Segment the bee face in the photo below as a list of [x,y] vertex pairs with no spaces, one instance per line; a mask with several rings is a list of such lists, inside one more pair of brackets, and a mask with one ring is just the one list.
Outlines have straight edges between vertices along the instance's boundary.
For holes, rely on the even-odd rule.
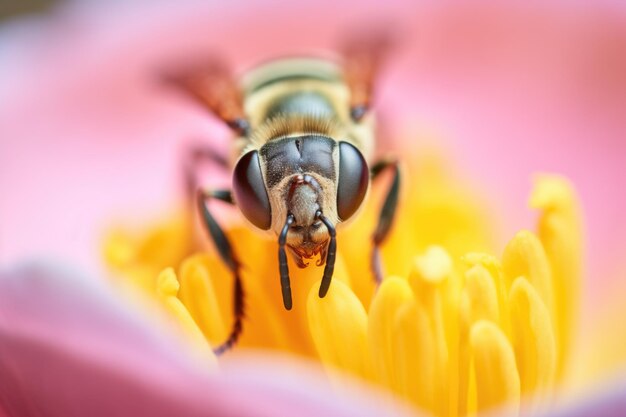
[[235,198],[243,213],[253,224],[264,230],[272,229],[278,235],[284,226],[287,216],[292,215],[294,219],[287,236],[287,245],[301,267],[308,265],[307,259],[320,255],[320,263],[324,260],[329,237],[328,229],[318,217],[321,213],[334,225],[351,217],[361,204],[366,193],[369,181],[368,167],[361,153],[352,145],[346,142],[338,142],[333,138],[317,135],[299,135],[270,141],[257,150],[245,154],[236,165],[233,182]]
[[294,222],[290,227],[287,237],[287,245],[300,267],[304,267],[308,265],[307,259],[320,255],[320,263],[324,261],[329,236],[328,231],[319,218],[319,213],[326,212],[331,218],[336,218],[336,210],[334,206],[335,187],[333,182],[318,174],[312,173],[306,173],[288,177],[279,188],[285,199],[277,202],[290,214],[294,216]]

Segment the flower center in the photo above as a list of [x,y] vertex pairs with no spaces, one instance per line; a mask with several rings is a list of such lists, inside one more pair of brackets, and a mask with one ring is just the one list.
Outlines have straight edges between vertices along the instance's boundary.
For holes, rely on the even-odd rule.
[[[464,416],[504,405],[510,412],[534,412],[549,404],[548,397],[565,376],[577,308],[580,275],[581,239],[579,205],[571,185],[560,176],[538,176],[529,203],[540,212],[536,233],[522,230],[507,244],[501,257],[492,256],[490,217],[473,195],[443,173],[438,165],[425,163],[408,177],[418,179],[408,186],[393,233],[383,247],[383,260],[388,274],[377,290],[366,262],[377,206],[377,189],[357,220],[342,231],[334,278],[326,298],[318,298],[320,270],[312,265],[305,269],[291,268],[294,309],[288,313],[281,307],[275,241],[262,239],[243,225],[227,231],[245,267],[242,276],[246,293],[247,314],[242,337],[236,349],[268,348],[319,359],[331,376],[344,371],[385,388],[436,416]],[[232,322],[232,278],[211,249],[189,256],[200,249],[195,243],[188,218],[154,228],[148,237],[133,237],[121,232],[113,235],[107,243],[108,262],[126,279],[137,283],[164,307],[194,341],[203,340],[214,347],[226,338]]]

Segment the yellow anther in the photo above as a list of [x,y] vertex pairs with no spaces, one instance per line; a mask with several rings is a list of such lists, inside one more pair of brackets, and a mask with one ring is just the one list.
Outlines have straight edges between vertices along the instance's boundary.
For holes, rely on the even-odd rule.
[[218,300],[211,278],[208,255],[195,255],[185,260],[180,267],[180,289],[179,298],[187,309],[202,331],[204,335],[214,346],[226,340],[228,334],[226,329],[225,322],[222,317]]
[[470,333],[470,343],[472,355],[472,363],[475,371],[477,403],[478,410],[482,411],[499,407],[505,407],[506,411],[501,415],[517,415],[520,402],[520,381],[516,366],[514,351],[504,333],[493,323],[489,321],[480,321],[472,326]]
[[398,358],[395,354],[393,345],[394,341],[394,322],[399,309],[407,302],[414,299],[412,291],[406,279],[397,277],[389,277],[383,281],[373,299],[370,308],[368,320],[368,338],[374,374],[382,384],[400,392],[400,385],[395,374],[397,367],[394,362]]
[[480,320],[488,320],[496,324],[500,322],[500,315],[496,290],[491,276],[487,270],[479,264],[467,270],[465,276],[465,286],[463,290],[460,307],[461,325],[467,332],[474,323]]
[[519,277],[525,277],[528,281],[535,289],[548,310],[552,312],[553,300],[553,293],[550,266],[544,249],[538,238],[531,231],[520,231],[508,244],[505,249],[503,255],[503,268],[508,288]]
[[551,391],[556,369],[556,354],[555,339],[548,311],[535,288],[524,277],[516,279],[511,288],[510,299],[513,342],[521,384],[521,391],[524,396],[526,409],[523,411],[531,413],[537,411],[537,407],[541,400],[546,400]]
[[157,283],[157,292],[161,297],[165,298],[176,297],[180,287],[179,283],[174,272],[173,268],[169,267],[162,271],[158,278]]
[[424,254],[415,258],[410,280],[412,284],[419,285],[423,284],[428,285],[437,284],[442,282],[451,274],[453,267],[452,261],[446,250],[439,246],[432,246],[426,249]]
[[471,381],[470,368],[471,351],[470,340],[470,334],[473,324],[481,320],[487,320],[493,323],[498,323],[502,322],[499,308],[498,297],[494,278],[489,271],[482,263],[477,263],[465,272],[465,286],[462,292],[459,308],[460,324],[458,364],[458,390],[459,400],[458,404],[460,415],[466,414],[470,398],[470,385],[475,381]]
[[331,369],[338,369],[358,375],[366,379],[370,379],[368,346],[367,337],[367,316],[364,308],[352,291],[340,280],[334,280],[327,295],[323,298],[319,298],[318,294],[319,282],[313,286],[308,296],[307,307],[309,326],[317,351],[323,363]]
[[558,355],[557,374],[558,379],[562,378],[569,355],[573,330],[577,324],[578,304],[580,297],[580,292],[582,249],[582,238],[580,209],[576,194],[568,180],[563,177],[554,175],[541,175],[536,178],[535,185],[530,198],[530,206],[541,210],[538,225],[538,235],[547,255],[551,267],[554,309],[556,313],[556,319],[554,325]]
[[157,293],[161,300],[162,304],[173,319],[179,326],[189,337],[204,357],[208,358],[210,363],[216,363],[216,359],[205,338],[186,308],[183,304],[177,297],[177,293],[180,285],[172,268],[167,268],[159,274],[157,282]]
[[418,304],[418,308],[423,309],[427,316],[433,339],[435,372],[434,391],[435,401],[433,406],[435,414],[443,416],[447,414],[449,409],[448,388],[449,373],[448,366],[449,355],[445,328],[444,307],[442,299],[443,285],[453,272],[453,266],[451,258],[445,250],[438,246],[430,246],[423,255],[416,257],[409,278],[409,282],[413,291]]
[[106,240],[104,251],[105,260],[111,267],[118,268],[123,268],[129,266],[133,261],[136,255],[137,249],[137,244],[128,233],[122,230],[112,230],[109,234]]
[[430,318],[426,311],[416,301],[411,301],[401,306],[397,314],[393,329],[393,344],[395,375],[397,376],[401,394],[421,408],[434,413],[437,397],[436,393],[440,391],[438,385],[441,380],[440,374],[442,365],[440,363]]
[[500,313],[500,319],[499,324],[504,333],[508,335],[510,334],[508,312],[508,288],[505,281],[500,260],[492,255],[473,252],[474,253],[469,253],[462,257],[463,261],[469,266],[480,265],[488,271],[492,279],[492,281],[496,291],[498,302],[498,309]]

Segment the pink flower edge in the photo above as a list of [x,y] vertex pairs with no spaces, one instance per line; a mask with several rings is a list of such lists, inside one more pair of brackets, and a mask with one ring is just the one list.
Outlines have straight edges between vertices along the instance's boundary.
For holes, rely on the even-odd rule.
[[[185,355],[185,347],[178,344],[166,330],[157,328],[129,306],[122,303],[104,283],[80,278],[54,268],[30,265],[0,273],[0,411],[9,416],[115,416],[119,415],[184,416],[277,416],[286,415],[379,416],[391,404],[382,396],[364,387],[354,386],[339,394],[331,389],[324,377],[304,363],[258,354],[246,357],[230,357],[218,373],[212,373]],[[394,407],[397,415],[410,415],[401,407]]]

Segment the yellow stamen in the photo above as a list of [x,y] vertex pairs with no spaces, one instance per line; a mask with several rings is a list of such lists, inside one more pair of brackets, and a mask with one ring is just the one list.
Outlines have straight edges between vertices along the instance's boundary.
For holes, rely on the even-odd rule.
[[190,253],[193,243],[189,216],[183,215],[177,215],[148,229],[148,233],[134,233],[121,229],[116,228],[109,232],[106,238],[104,248],[104,254],[106,262],[116,272],[151,295],[155,295],[156,283],[156,278],[163,269],[180,263],[184,257]]
[[557,337],[556,342],[558,351],[557,378],[561,379],[564,375],[565,367],[569,357],[573,330],[577,324],[578,302],[580,298],[580,291],[582,251],[582,238],[580,209],[572,185],[564,177],[553,175],[542,175],[537,177],[534,189],[530,198],[531,207],[540,209],[541,213],[538,224],[538,235],[545,250],[551,267],[556,320],[555,327]]
[[450,257],[442,247],[432,246],[421,256],[416,257],[412,270],[409,276],[409,282],[412,288],[418,304],[426,312],[434,344],[434,350],[432,358],[435,368],[433,385],[434,385],[434,411],[436,415],[443,416],[447,415],[449,408],[448,389],[448,351],[444,321],[444,314],[442,302],[442,288],[445,281],[451,276],[453,266]]
[[393,346],[394,322],[399,310],[405,303],[414,299],[411,289],[406,279],[397,277],[389,277],[383,281],[373,299],[370,307],[368,323],[368,336],[374,374],[382,384],[400,392],[400,384],[395,374],[397,367],[394,361],[395,357]]
[[510,288],[513,282],[519,277],[525,277],[534,288],[550,313],[550,321],[556,320],[554,308],[552,283],[550,267],[545,251],[540,241],[532,232],[526,231],[521,231],[509,242],[504,251],[503,258],[503,268],[507,283],[507,287]]
[[180,267],[180,291],[178,295],[179,299],[186,307],[206,338],[215,346],[227,339],[228,333],[219,306],[218,300],[210,278],[209,259],[207,255],[196,255],[185,260]]
[[[465,274],[466,279],[462,302],[461,306],[467,308],[467,323],[471,325],[474,322],[483,319],[489,320],[495,323],[500,323],[500,314],[498,306],[498,299],[494,281],[488,270],[479,264],[472,267]],[[462,313],[466,309],[462,307]]]
[[394,374],[397,376],[401,394],[407,399],[411,401],[424,410],[430,411],[435,409],[436,395],[438,379],[437,375],[439,367],[436,360],[437,350],[430,318],[426,310],[415,301],[410,301],[399,308],[393,328],[393,339],[392,343],[395,360],[393,361],[396,367]]
[[493,285],[495,286],[498,302],[498,310],[500,313],[500,320],[499,324],[504,333],[508,335],[510,334],[509,324],[508,287],[505,282],[504,274],[502,268],[501,263],[495,256],[482,253],[474,253],[476,252],[463,255],[463,261],[470,266],[476,265],[480,265],[488,271],[492,279]]
[[472,361],[475,372],[476,382],[477,406],[481,411],[505,405],[507,410],[502,415],[517,415],[520,399],[520,381],[516,366],[514,351],[503,332],[492,322],[482,320],[472,326],[470,334],[470,342],[472,353]]
[[517,279],[512,285],[510,294],[511,316],[513,335],[513,343],[520,377],[522,394],[527,397],[534,396],[532,399],[526,398],[527,412],[535,411],[540,400],[545,400],[549,394],[553,384],[556,368],[556,351],[554,335],[548,311],[537,291],[528,280],[522,277]]
[[416,257],[414,262],[414,266],[410,280],[415,290],[419,291],[423,289],[431,288],[432,285],[436,285],[444,281],[451,273],[453,267],[451,259],[446,250],[438,246],[430,246],[423,255]]
[[217,363],[216,358],[198,326],[196,324],[187,309],[177,297],[178,292],[180,287],[173,268],[167,268],[159,274],[157,281],[157,294],[166,309],[184,332],[188,335],[190,339],[198,348],[206,358],[208,358],[210,363]]
[[466,415],[468,410],[470,398],[473,400],[470,390],[475,386],[475,382],[471,376],[471,351],[470,334],[474,324],[480,320],[488,320],[494,323],[502,323],[501,316],[499,309],[498,296],[496,288],[496,279],[482,263],[477,263],[465,272],[465,286],[462,292],[459,308],[460,318],[460,326],[458,362],[457,368],[458,376],[458,415]]
[[323,363],[328,366],[358,375],[366,379],[370,378],[367,335],[367,315],[361,303],[348,286],[339,280],[333,280],[330,290],[324,298],[319,298],[318,294],[319,282],[313,286],[308,296],[307,307],[309,322],[309,327],[318,353]]

